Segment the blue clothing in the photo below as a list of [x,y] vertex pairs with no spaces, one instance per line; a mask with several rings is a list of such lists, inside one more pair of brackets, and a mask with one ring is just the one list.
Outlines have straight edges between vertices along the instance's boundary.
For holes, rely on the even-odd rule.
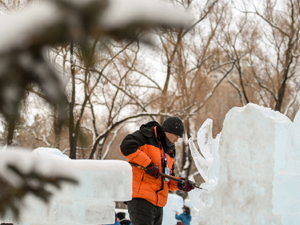
[[106,224],[109,225],[120,225],[119,221],[115,221],[115,223],[113,224]]
[[175,214],[175,218],[178,220],[181,220],[182,223],[184,223],[184,225],[190,225],[191,219],[191,215],[188,214],[184,212],[184,213],[177,215],[179,214]]

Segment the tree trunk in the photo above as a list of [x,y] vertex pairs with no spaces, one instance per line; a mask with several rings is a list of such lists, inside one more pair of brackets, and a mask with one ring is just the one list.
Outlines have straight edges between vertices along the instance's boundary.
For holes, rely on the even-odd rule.
[[68,104],[70,105],[69,110],[69,134],[70,152],[70,158],[72,159],[76,159],[76,147],[77,135],[75,131],[74,121],[74,117],[73,113],[75,102],[75,71],[73,58],[74,56],[73,54],[74,46],[72,41],[70,48],[70,55],[71,71],[72,87],[71,102]]

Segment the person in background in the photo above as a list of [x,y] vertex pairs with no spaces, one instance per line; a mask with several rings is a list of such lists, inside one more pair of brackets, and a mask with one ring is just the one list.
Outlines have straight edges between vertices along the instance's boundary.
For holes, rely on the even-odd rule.
[[127,202],[128,211],[132,225],[161,225],[163,218],[163,207],[166,205],[169,191],[183,190],[188,192],[195,188],[195,183],[191,181],[178,177],[175,178],[183,180],[182,184],[175,181],[161,176],[160,173],[163,173],[174,176],[174,170],[175,144],[179,138],[182,138],[184,133],[184,125],[182,121],[179,117],[171,116],[166,119],[161,126],[157,121],[152,121],[142,125],[140,129],[131,134],[127,135],[122,142],[120,146],[120,153],[127,158],[128,162],[132,164],[133,182],[132,187],[133,191],[132,196],[132,200]]
[[108,225],[122,225],[120,223],[117,219],[117,214],[115,212],[115,223],[111,224],[105,224]]
[[[183,213],[179,214],[177,213],[179,212],[175,212],[175,216],[176,220],[180,220],[182,225],[190,225],[190,224],[192,218],[190,214],[190,208],[186,206],[183,206]],[[180,225],[178,224],[180,224],[180,222],[176,224]]]
[[117,219],[120,223],[122,225],[131,225],[131,224],[130,220],[125,218],[125,215],[127,215],[123,212],[118,212],[117,215]]

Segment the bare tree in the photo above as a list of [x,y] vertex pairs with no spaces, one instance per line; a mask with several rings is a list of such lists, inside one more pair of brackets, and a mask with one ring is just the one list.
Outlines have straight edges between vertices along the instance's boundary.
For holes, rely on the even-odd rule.
[[[154,95],[158,97],[156,101],[152,106],[160,106],[160,111],[181,117],[184,121],[186,129],[184,138],[182,144],[182,151],[177,150],[177,158],[176,162],[179,176],[188,177],[191,171],[192,159],[188,147],[187,140],[196,133],[194,124],[198,114],[204,107],[222,82],[233,69],[234,60],[230,59],[222,60],[215,60],[220,57],[220,52],[216,47],[214,40],[216,34],[221,31],[219,27],[224,18],[224,5],[215,1],[206,1],[202,8],[192,1],[189,1],[184,7],[200,7],[200,14],[191,27],[186,30],[167,30],[159,31],[162,51],[162,59],[164,63],[166,74],[166,78],[162,89]],[[160,123],[166,118],[161,116]]]
[[[239,7],[237,8],[242,15],[238,21],[243,21],[235,24],[239,30],[235,31],[231,28],[231,33],[228,31],[227,48],[224,48],[228,55],[236,60],[235,66],[237,70],[239,85],[232,80],[230,81],[239,93],[241,97],[242,104],[253,102],[264,105],[280,112],[287,114],[295,102],[299,92],[299,74],[298,70],[299,66],[299,32],[300,26],[299,13],[300,7],[298,1],[291,0],[283,2],[277,1],[266,1],[258,7],[252,1],[244,1],[243,8]],[[294,115],[296,110],[291,110],[290,117]],[[252,100],[248,96],[252,93]],[[230,22],[230,26],[234,24]],[[239,48],[243,45],[243,49]]]

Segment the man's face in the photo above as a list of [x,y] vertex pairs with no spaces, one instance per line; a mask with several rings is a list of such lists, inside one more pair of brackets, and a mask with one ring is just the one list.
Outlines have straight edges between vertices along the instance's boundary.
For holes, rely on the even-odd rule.
[[166,135],[170,142],[174,144],[177,142],[180,137],[177,135],[167,132],[165,132]]

